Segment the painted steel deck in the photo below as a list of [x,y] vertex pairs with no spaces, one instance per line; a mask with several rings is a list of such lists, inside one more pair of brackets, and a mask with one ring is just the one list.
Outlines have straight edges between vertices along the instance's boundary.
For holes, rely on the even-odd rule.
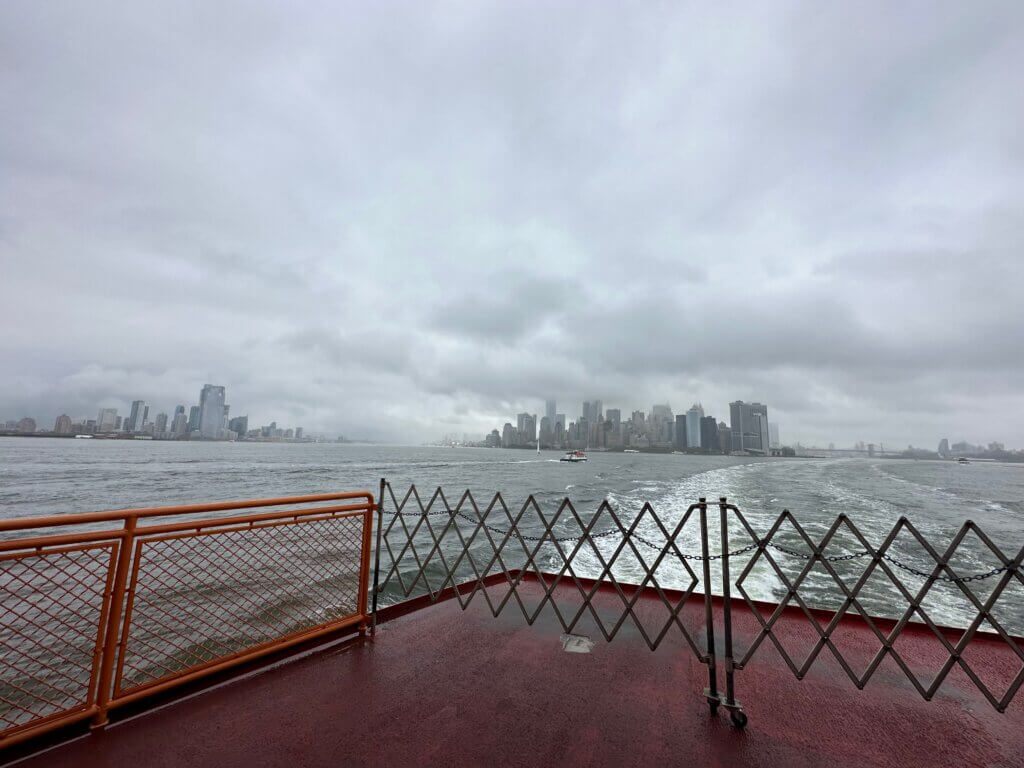
[[[995,711],[960,671],[955,670],[932,702],[924,702],[895,664],[887,659],[864,691],[857,690],[834,660],[819,661],[803,681],[796,680],[774,649],[766,648],[737,677],[737,694],[751,720],[745,731],[733,728],[724,710],[712,716],[700,693],[708,672],[678,636],[651,653],[628,624],[612,644],[596,639],[591,653],[565,653],[550,608],[530,627],[513,611],[493,619],[480,599],[464,612],[451,600],[420,608],[380,624],[375,639],[356,639],[214,688],[30,757],[18,765],[46,768],[87,768],[91,766],[404,766],[547,765],[570,766],[684,765],[707,766],[983,766],[1009,768],[1024,765],[1024,703],[1016,700],[1003,715]],[[971,644],[971,664],[993,678],[1017,673],[1001,639],[980,637]],[[879,643],[860,621],[848,618],[836,638],[850,658],[871,658]],[[907,653],[926,665],[943,659],[938,641],[923,628],[903,635]],[[813,642],[807,619],[793,611],[778,622],[777,634],[795,647]],[[755,634],[756,619],[740,604],[732,612],[739,646]],[[703,619],[703,602],[692,600],[682,615],[697,631]],[[654,598],[643,597],[639,612],[655,609]],[[575,590],[558,588],[569,602]]]

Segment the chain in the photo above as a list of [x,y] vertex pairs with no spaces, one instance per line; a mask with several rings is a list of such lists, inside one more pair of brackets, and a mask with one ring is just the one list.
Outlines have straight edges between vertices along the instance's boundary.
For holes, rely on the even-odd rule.
[[[1011,565],[1005,565],[986,572],[960,577],[953,577],[942,575],[936,575],[936,580],[951,583],[964,583],[983,580],[1013,569]],[[890,555],[883,553],[882,558],[896,567],[922,578],[930,578],[932,574],[909,565]],[[819,557],[820,560],[831,562],[842,562],[870,556],[871,552],[861,551],[844,555],[823,557]],[[766,545],[786,554],[806,560],[810,559],[812,555],[787,548],[766,540]]]
[[[614,529],[593,533],[585,533],[577,536],[557,537],[547,533],[540,536],[523,534],[513,529],[506,530],[490,525],[463,512],[444,509],[434,511],[412,512],[397,511],[389,513],[401,517],[432,517],[444,515],[450,518],[458,517],[475,525],[479,525],[498,536],[531,542],[572,543],[585,539],[591,540],[610,536],[621,532]],[[787,555],[805,560],[811,559],[813,555],[795,550],[775,543],[768,538],[727,553],[710,555],[706,559],[710,561],[736,557],[755,550],[770,547]],[[961,577],[937,575],[936,580],[952,583],[965,583],[987,579],[1013,569],[1013,565],[1004,565],[985,572]],[[925,579],[930,578],[932,574],[911,566],[888,554],[882,554],[882,559],[903,570]],[[842,555],[824,556],[818,555],[818,559],[831,563],[850,561],[872,555],[867,551],[859,551]],[[665,548],[633,531],[626,531],[622,534],[653,550],[661,551]],[[705,561],[704,555],[681,552],[677,551],[681,558],[690,561]]]

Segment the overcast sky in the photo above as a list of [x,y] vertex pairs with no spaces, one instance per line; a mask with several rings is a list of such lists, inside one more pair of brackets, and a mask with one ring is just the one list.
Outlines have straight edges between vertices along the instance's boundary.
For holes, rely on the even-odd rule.
[[224,384],[234,416],[355,436],[416,441],[455,431],[481,434],[554,396],[572,419],[586,398],[628,411],[668,400],[677,412],[700,400],[708,413],[727,419],[730,399],[765,401],[784,441],[935,445],[941,437],[1024,445],[1024,2],[1001,3],[449,3],[199,3],[7,2],[0,11],[0,420],[32,415],[48,427],[58,413],[95,418],[97,409],[145,398],[156,411],[194,403],[204,382]]

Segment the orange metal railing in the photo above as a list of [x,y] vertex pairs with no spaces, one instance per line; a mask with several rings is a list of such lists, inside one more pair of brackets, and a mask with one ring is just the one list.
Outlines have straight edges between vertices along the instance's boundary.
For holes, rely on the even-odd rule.
[[[324,634],[355,626],[364,632],[369,619],[367,601],[374,504],[372,493],[353,492],[7,520],[0,524],[0,748],[86,718],[102,726],[110,709]],[[237,514],[210,517],[203,514],[229,511]]]

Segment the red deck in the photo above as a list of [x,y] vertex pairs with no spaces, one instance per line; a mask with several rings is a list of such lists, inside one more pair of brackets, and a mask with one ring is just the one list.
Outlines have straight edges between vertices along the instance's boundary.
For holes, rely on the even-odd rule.
[[[688,765],[705,766],[985,766],[1005,768],[1024,765],[1024,703],[1019,698],[1001,715],[955,669],[933,702],[925,702],[888,658],[864,691],[858,691],[834,661],[823,657],[803,681],[797,681],[773,648],[763,647],[737,678],[737,694],[751,720],[744,732],[732,727],[724,710],[713,717],[700,693],[707,683],[706,670],[676,631],[656,652],[649,651],[630,624],[609,644],[585,621],[575,631],[596,640],[590,654],[567,653],[561,648],[561,630],[548,608],[531,628],[512,604],[495,620],[479,596],[465,613],[454,600],[435,604],[381,624],[376,638],[334,646],[171,704],[30,757],[20,765],[50,768],[109,766],[381,766],[557,765],[562,766]],[[997,637],[972,643],[970,661],[989,676],[1011,678],[1017,670]],[[862,624],[850,620],[836,638],[846,655],[868,659],[879,644]],[[925,629],[903,637],[899,650],[936,668],[939,643]],[[812,636],[805,618],[790,613],[777,627],[783,642],[806,647]],[[735,610],[734,618],[738,648],[745,648],[756,623],[746,610]],[[703,603],[694,599],[685,609],[684,623],[698,631],[702,624]],[[645,596],[642,613],[653,616],[660,605]],[[564,588],[565,603],[571,603],[575,589]]]

